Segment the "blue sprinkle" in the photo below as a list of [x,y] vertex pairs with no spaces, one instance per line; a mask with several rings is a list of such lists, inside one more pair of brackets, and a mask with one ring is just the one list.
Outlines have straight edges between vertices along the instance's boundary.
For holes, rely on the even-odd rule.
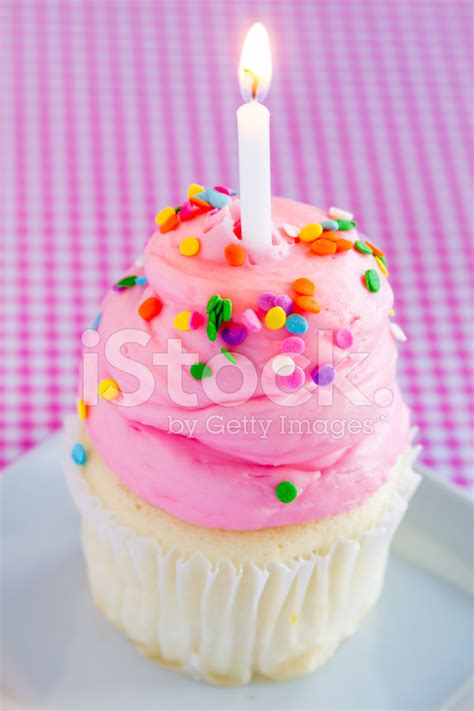
[[98,327],[100,323],[102,316],[102,314],[103,313],[99,312],[94,319],[90,327],[91,329],[96,330]]
[[339,223],[334,220],[325,220],[320,223],[324,230],[334,231],[338,231],[339,229]]
[[202,192],[197,194],[196,197],[201,199],[209,203],[212,207],[217,209],[221,209],[227,205],[231,202],[231,197],[212,188],[208,188]]
[[138,285],[142,285],[143,286],[148,284],[147,276],[143,275],[141,276],[136,277],[135,283]]
[[299,334],[305,333],[308,329],[308,321],[304,317],[299,314],[292,314],[288,316],[285,324],[286,328],[290,333]]
[[76,464],[81,465],[81,466],[85,464],[87,460],[87,455],[85,449],[81,443],[76,443],[73,447],[71,452],[71,456],[73,460]]

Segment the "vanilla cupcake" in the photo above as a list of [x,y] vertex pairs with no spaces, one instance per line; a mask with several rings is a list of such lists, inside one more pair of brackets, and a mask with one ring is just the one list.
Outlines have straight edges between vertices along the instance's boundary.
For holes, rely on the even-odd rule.
[[176,211],[169,207],[157,215],[159,228],[147,244],[142,266],[134,266],[105,297],[97,329],[83,353],[78,420],[68,425],[70,451],[67,473],[71,491],[82,513],[83,544],[92,595],[102,613],[150,658],[219,684],[243,684],[257,676],[277,680],[309,672],[326,660],[345,637],[352,634],[381,591],[390,540],[419,478],[412,469],[415,451],[410,442],[409,414],[396,383],[396,338],[402,333],[389,321],[393,301],[384,254],[362,236],[350,216],[279,198],[272,201],[273,243],[265,253],[253,254],[240,239],[238,198],[223,190],[206,190]]

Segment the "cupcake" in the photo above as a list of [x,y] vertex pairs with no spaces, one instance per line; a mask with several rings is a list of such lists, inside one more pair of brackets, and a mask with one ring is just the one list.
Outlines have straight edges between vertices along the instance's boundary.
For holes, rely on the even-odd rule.
[[384,253],[359,233],[351,216],[333,208],[327,211],[279,197],[272,200],[272,246],[263,254],[253,254],[241,239],[239,198],[224,188],[200,192],[192,185],[181,209],[166,208],[157,215],[158,229],[146,245],[144,256],[108,291],[93,329],[84,333],[78,416],[67,423],[68,449],[66,468],[70,490],[82,515],[82,541],[92,596],[101,613],[143,653],[162,664],[218,684],[244,684],[255,678],[280,680],[311,672],[330,657],[341,641],[353,633],[381,593],[390,541],[419,479],[412,467],[416,451],[411,442],[409,414],[396,382],[397,341],[405,335],[391,320],[393,300]]

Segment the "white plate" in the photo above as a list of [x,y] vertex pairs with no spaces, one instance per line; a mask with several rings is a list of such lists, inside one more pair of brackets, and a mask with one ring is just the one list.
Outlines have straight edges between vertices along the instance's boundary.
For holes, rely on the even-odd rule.
[[390,560],[384,596],[354,637],[344,643],[333,659],[314,675],[281,684],[258,683],[242,688],[214,688],[163,669],[140,655],[98,614],[89,597],[79,541],[79,518],[67,491],[59,465],[60,439],[58,434],[14,464],[1,482],[2,530],[2,708],[81,709],[213,709],[397,709],[472,708],[472,689],[468,680],[472,667],[472,600],[466,592],[471,574],[472,507],[469,501],[453,490],[427,477],[418,491],[395,547],[456,584],[458,588],[396,555]]

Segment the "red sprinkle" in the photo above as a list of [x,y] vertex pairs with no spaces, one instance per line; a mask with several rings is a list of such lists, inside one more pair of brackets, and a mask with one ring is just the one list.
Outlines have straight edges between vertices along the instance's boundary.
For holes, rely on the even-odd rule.
[[144,320],[149,321],[155,317],[160,314],[163,304],[158,298],[154,297],[149,297],[140,305],[138,309],[138,313]]

